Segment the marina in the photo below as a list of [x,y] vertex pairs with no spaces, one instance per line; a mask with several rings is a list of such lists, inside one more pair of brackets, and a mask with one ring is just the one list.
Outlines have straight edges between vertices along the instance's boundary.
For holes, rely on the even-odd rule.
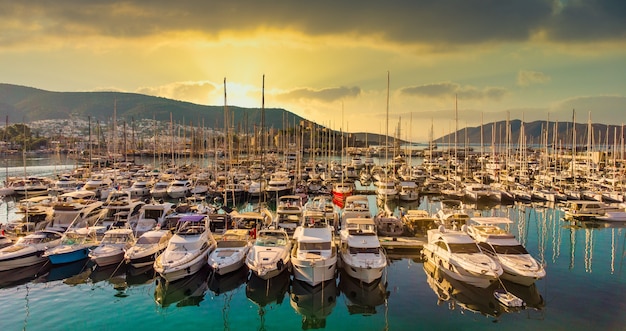
[[[156,273],[150,264],[136,269],[124,263],[100,267],[88,258],[59,265],[42,264],[0,272],[0,324],[3,330],[96,329],[146,329],[165,330],[175,328],[179,330],[210,329],[238,330],[345,329],[381,330],[430,329],[496,329],[500,330],[537,329],[557,330],[602,328],[609,330],[622,329],[626,322],[623,312],[626,307],[626,298],[615,293],[626,293],[626,278],[623,268],[626,257],[626,224],[622,222],[567,218],[565,204],[544,201],[500,203],[464,200],[463,207],[468,219],[505,219],[506,230],[545,268],[546,274],[527,285],[518,284],[503,278],[478,286],[456,278],[422,255],[422,249],[429,241],[425,234],[394,236],[379,235],[377,239],[388,261],[380,277],[361,282],[338,267],[334,278],[311,285],[285,270],[263,279],[254,275],[245,267],[218,275],[207,263],[189,276],[170,281]],[[441,194],[421,194],[417,201],[390,201],[386,207],[399,218],[413,210],[422,210],[433,218],[440,210],[444,220],[461,220],[460,209],[443,212],[443,205],[448,199]],[[5,224],[19,217],[15,197],[3,198],[0,213],[0,223]],[[236,219],[242,223],[246,215],[258,208],[258,200],[252,199],[224,208],[239,210]],[[375,195],[357,182],[355,191],[367,198],[372,222],[380,207]],[[52,176],[58,169],[74,167],[48,165],[26,170],[44,176]],[[227,226],[214,223],[211,230],[219,243]],[[268,215],[258,214],[258,224],[265,224]],[[307,221],[306,214],[289,213],[290,217],[300,217]],[[340,250],[341,241],[337,232],[334,239]],[[325,210],[323,201],[317,201],[319,210]],[[275,213],[277,208],[270,203],[270,212]],[[461,223],[450,223],[450,231]],[[343,211],[335,206],[340,220]],[[175,204],[184,205],[173,198]],[[313,194],[306,199],[313,201]]]

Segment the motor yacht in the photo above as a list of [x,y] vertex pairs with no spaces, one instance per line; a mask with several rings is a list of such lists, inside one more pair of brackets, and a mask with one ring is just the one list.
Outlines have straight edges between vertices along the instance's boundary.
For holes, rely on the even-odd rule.
[[191,190],[192,186],[190,180],[175,180],[171,182],[167,189],[167,193],[170,198],[175,199],[183,198],[191,194]]
[[168,230],[151,230],[140,235],[134,245],[126,250],[124,256],[125,261],[135,268],[140,268],[153,265],[156,257],[165,250],[172,236],[172,232]]
[[425,258],[441,268],[441,270],[453,278],[478,287],[484,288],[488,286],[499,279],[503,272],[502,268],[496,261],[486,254],[482,252],[476,243],[466,232],[447,229],[441,224],[438,229],[431,229],[427,231],[428,235],[428,241],[424,246],[422,252]]
[[287,232],[283,229],[263,229],[258,232],[256,240],[247,255],[245,263],[255,276],[265,280],[275,277],[287,270],[291,269],[291,251],[292,245]]
[[64,233],[61,243],[57,246],[47,249],[42,256],[48,257],[52,265],[64,264],[79,261],[87,258],[91,250],[96,247],[99,243],[97,236],[98,227],[91,227],[87,228],[70,228]]
[[217,245],[214,251],[209,254],[208,260],[208,264],[214,271],[217,275],[224,275],[235,271],[242,267],[243,267],[246,256],[252,246],[252,242],[250,240],[250,232],[246,229],[228,229],[223,233],[221,240],[217,240]]
[[46,230],[41,230],[19,238],[15,244],[0,249],[0,271],[4,271],[22,267],[30,266],[45,262],[47,258],[42,256],[44,251],[49,248],[55,247],[61,243],[62,233]]
[[89,254],[90,259],[98,266],[102,267],[110,265],[118,264],[123,261],[126,250],[133,246],[136,240],[132,230],[128,228],[122,228],[120,229],[111,229],[106,231],[98,246],[93,249]]
[[154,263],[154,268],[157,273],[168,282],[171,282],[194,274],[207,264],[207,260],[208,254],[216,247],[216,242],[208,227],[208,222],[205,215],[196,214],[182,216],[178,221],[175,233],[170,240],[166,249],[156,259]]
[[307,283],[313,287],[323,282],[334,279],[335,275],[337,259],[337,248],[334,241],[333,235],[334,231],[325,218],[310,216],[304,219],[304,223],[296,228],[293,236],[295,243],[291,258],[293,268],[294,278]]
[[276,228],[283,228],[290,236],[293,235],[295,228],[302,223],[303,214],[304,208],[301,196],[295,195],[285,195],[278,198],[276,209],[276,217],[275,224]]
[[535,260],[512,234],[501,227],[503,225],[508,225],[514,222],[506,217],[472,217],[466,231],[476,242],[483,252],[490,256],[500,264],[503,270],[502,278],[522,285],[529,286],[536,281],[545,277],[546,272],[542,265]]
[[383,271],[387,265],[387,258],[380,244],[377,234],[374,220],[370,218],[347,218],[340,232],[340,255],[343,270],[350,276],[368,284],[382,277]]

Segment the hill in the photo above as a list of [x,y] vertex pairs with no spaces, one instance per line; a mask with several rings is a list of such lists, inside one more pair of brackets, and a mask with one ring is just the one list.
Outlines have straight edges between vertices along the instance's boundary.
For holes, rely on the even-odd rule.
[[[526,140],[526,145],[541,144],[547,142],[550,144],[555,144],[565,146],[571,146],[573,133],[571,122],[558,122],[534,121],[523,124],[523,130]],[[460,147],[465,142],[472,144],[480,144],[482,139],[483,144],[490,145],[493,139],[496,144],[506,144],[506,121],[499,121],[501,122],[489,123],[482,126],[482,135],[480,126],[460,129],[456,134],[456,140]],[[598,124],[596,123],[591,125],[591,141],[596,145],[606,145],[608,139],[608,144],[613,144],[615,139],[619,144],[622,133],[622,125],[616,125]],[[510,133],[510,137],[509,141],[511,145],[518,145],[520,141],[520,133],[522,130],[522,122],[519,120],[509,120]],[[585,123],[576,123],[575,127],[577,145],[583,145],[587,144],[589,133],[589,124]],[[454,132],[434,140],[434,142],[442,144],[454,144],[455,138]],[[557,135],[555,140],[555,125]]]
[[[64,119],[74,117],[79,117],[83,119],[90,117],[94,120],[106,121],[112,119],[115,108],[118,120],[126,120],[146,118],[162,121],[169,121],[171,115],[174,122],[187,124],[191,122],[195,125],[204,123],[208,127],[220,128],[224,126],[224,106],[207,106],[169,99],[133,93],[113,92],[54,92],[28,87],[6,84],[0,84],[0,114],[8,116],[11,122],[28,122],[49,119]],[[282,128],[285,112],[290,123],[299,123],[303,118],[284,109],[276,108],[265,108],[265,119],[266,127]],[[245,122],[250,123],[261,123],[261,109],[229,106],[235,126],[245,126]]]

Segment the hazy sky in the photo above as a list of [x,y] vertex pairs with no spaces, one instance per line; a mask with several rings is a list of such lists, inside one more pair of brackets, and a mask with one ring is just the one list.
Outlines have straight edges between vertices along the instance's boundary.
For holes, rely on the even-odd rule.
[[[578,122],[624,123],[626,118],[626,1],[622,0],[335,0],[299,1],[271,0],[217,1],[195,0],[112,1],[94,0],[21,1],[0,0],[0,82],[29,86],[54,91],[89,91],[112,90],[143,93],[202,104],[224,105],[223,79],[227,79],[228,104],[247,107],[261,107],[262,76],[265,75],[265,107],[284,108],[321,124],[354,132],[392,133],[401,122],[402,137],[427,142],[432,123],[435,138],[455,130],[455,95],[458,100],[458,127],[475,126],[496,120],[514,119],[571,121],[573,108]],[[387,73],[390,77],[389,105],[387,109]]]

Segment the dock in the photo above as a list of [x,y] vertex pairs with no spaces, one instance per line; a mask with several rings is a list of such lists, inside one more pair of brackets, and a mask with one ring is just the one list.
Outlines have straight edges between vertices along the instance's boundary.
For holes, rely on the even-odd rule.
[[379,240],[381,244],[381,246],[387,250],[392,250],[396,249],[401,250],[414,250],[418,251],[421,250],[426,242],[426,238],[420,237],[387,237],[379,236]]

